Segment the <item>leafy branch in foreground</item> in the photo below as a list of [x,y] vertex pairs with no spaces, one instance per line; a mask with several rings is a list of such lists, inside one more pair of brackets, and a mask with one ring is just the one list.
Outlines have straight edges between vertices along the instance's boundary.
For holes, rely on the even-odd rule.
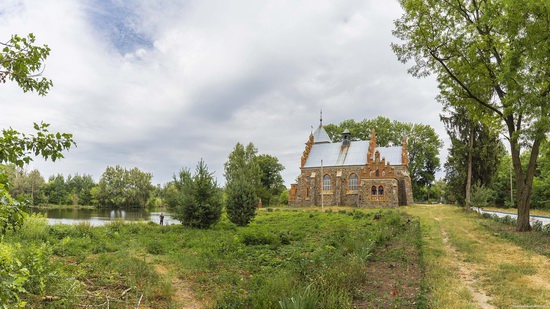
[[52,81],[43,77],[41,78],[44,67],[43,63],[49,55],[50,49],[47,45],[39,46],[34,46],[35,36],[31,33],[25,38],[17,35],[13,35],[10,40],[4,43],[0,41],[0,46],[4,46],[0,52],[0,82],[5,83],[7,79],[17,82],[19,86],[24,92],[31,91],[37,91],[39,95],[45,96],[53,85]]
[[8,163],[12,163],[20,167],[32,161],[32,156],[40,156],[46,159],[50,159],[55,162],[56,160],[64,157],[61,151],[70,149],[71,146],[76,146],[71,134],[67,133],[49,133],[48,128],[50,124],[44,123],[34,123],[34,129],[37,131],[35,135],[21,133],[11,128],[2,130],[0,137],[0,164]]

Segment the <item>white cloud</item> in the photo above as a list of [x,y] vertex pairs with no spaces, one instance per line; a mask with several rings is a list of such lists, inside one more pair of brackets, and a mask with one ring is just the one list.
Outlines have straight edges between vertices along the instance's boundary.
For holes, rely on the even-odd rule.
[[52,49],[44,74],[54,81],[54,88],[46,98],[23,93],[13,84],[0,85],[1,125],[28,130],[33,120],[52,123],[52,130],[72,132],[79,146],[66,154],[66,159],[52,164],[38,159],[35,164],[45,175],[87,173],[98,179],[108,165],[134,166],[153,173],[157,183],[167,182],[182,166],[193,168],[202,157],[219,179],[223,183],[223,164],[235,144],[253,142],[261,152],[277,156],[286,167],[283,175],[288,185],[299,174],[299,160],[312,125],[317,127],[320,107],[324,110],[325,123],[336,123],[351,118],[360,120],[381,115],[395,120],[433,125],[443,139],[444,132],[438,116],[441,107],[434,99],[437,90],[433,79],[418,80],[406,74],[407,66],[398,62],[390,47],[393,22],[402,13],[397,4],[373,1],[208,1],[109,1],[30,0],[3,2],[0,6],[0,33],[35,33],[40,44],[47,43]]

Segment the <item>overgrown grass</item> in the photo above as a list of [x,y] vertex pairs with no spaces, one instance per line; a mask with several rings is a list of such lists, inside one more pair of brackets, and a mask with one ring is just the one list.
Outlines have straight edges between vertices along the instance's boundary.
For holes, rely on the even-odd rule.
[[539,229],[535,228],[529,232],[522,232],[520,233],[515,231],[515,221],[510,219],[502,218],[498,218],[488,215],[482,215],[487,220],[482,220],[480,224],[489,232],[498,237],[505,240],[510,241],[521,247],[543,255],[550,258],[550,225],[547,225]]
[[428,290],[428,306],[435,308],[476,308],[488,304],[498,308],[535,306],[544,307],[550,305],[550,270],[547,266],[550,262],[547,249],[548,237],[539,232],[519,233],[514,231],[514,226],[480,218],[475,212],[463,212],[463,209],[446,205],[426,206],[405,207],[406,211],[420,217],[423,234],[423,258],[426,269],[425,283]]
[[[31,255],[21,250],[20,259],[25,266],[37,266],[30,270],[37,278],[21,297],[33,307],[55,308],[81,305],[119,307],[134,307],[139,301],[142,306],[156,308],[179,308],[184,300],[178,298],[182,293],[204,307],[225,308],[350,308],[355,304],[374,304],[367,291],[371,280],[385,281],[384,274],[368,272],[370,266],[385,259],[375,253],[382,248],[394,248],[392,244],[402,242],[392,250],[386,250],[388,259],[400,261],[407,267],[418,267],[418,259],[409,259],[410,253],[403,243],[415,248],[420,236],[418,226],[406,214],[392,210],[374,210],[366,212],[350,209],[327,212],[313,211],[305,212],[301,209],[278,209],[271,212],[262,210],[248,227],[238,227],[224,219],[209,230],[191,229],[180,225],[160,226],[154,223],[126,223],[119,221],[100,227],[93,227],[88,224],[48,226],[44,217],[32,216],[21,230],[7,235],[6,241],[14,246],[42,252],[35,261],[27,259]],[[404,295],[392,294],[394,287],[382,287],[382,295],[392,295],[389,304],[399,304]],[[411,283],[403,278],[394,285],[418,285],[419,277]],[[411,307],[418,295],[406,295],[406,304]]]

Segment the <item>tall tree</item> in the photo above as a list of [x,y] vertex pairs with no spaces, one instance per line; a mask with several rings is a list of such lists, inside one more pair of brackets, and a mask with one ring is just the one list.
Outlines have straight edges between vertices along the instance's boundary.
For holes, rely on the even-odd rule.
[[346,128],[350,131],[352,140],[369,140],[372,128],[376,129],[377,142],[377,146],[384,147],[402,145],[403,137],[407,135],[407,140],[409,155],[409,167],[413,190],[415,196],[422,196],[421,192],[427,190],[425,187],[429,186],[435,179],[435,174],[440,167],[439,152],[443,144],[436,132],[431,126],[422,124],[404,123],[397,121],[391,121],[385,117],[380,116],[373,119],[367,119],[357,122],[352,119],[346,120],[337,125],[331,124],[326,125],[325,129],[331,137],[333,141],[342,141],[342,133]]
[[199,228],[208,228],[220,220],[223,203],[222,195],[212,174],[208,170],[207,166],[201,158],[196,168],[195,173],[192,177],[186,173],[183,178],[182,194],[180,200],[175,208],[174,218],[182,222],[183,225]]
[[[492,0],[482,1],[462,0],[450,1],[428,0],[400,0],[404,13],[400,19],[396,20],[394,34],[404,43],[391,46],[403,64],[413,59],[415,63],[408,71],[413,75],[419,77],[436,74],[441,94],[455,104],[464,105],[471,114],[491,125],[497,125],[506,132],[514,169],[517,192],[518,214],[517,231],[530,231],[529,215],[533,181],[540,147],[550,129],[550,63],[547,58],[550,53],[550,41],[548,37],[550,26],[550,2],[537,0]],[[529,161],[525,168],[521,164],[520,156],[523,149],[528,155]]]
[[505,153],[505,149],[496,131],[491,127],[478,120],[470,118],[465,107],[459,106],[446,105],[444,111],[440,118],[444,124],[451,141],[451,145],[445,166],[446,175],[445,178],[449,185],[447,188],[447,194],[452,196],[451,200],[456,202],[469,208],[469,194],[472,183],[487,187],[492,186],[492,181],[497,171],[501,159]]
[[286,188],[281,173],[285,168],[279,161],[277,157],[266,154],[263,154],[256,156],[255,160],[258,165],[261,172],[260,181],[261,187],[257,193],[258,197],[261,198],[263,205],[272,205],[273,197],[278,197]]
[[230,221],[241,226],[246,225],[254,218],[258,202],[258,197],[257,193],[261,186],[261,179],[262,173],[258,163],[256,155],[257,151],[253,144],[249,143],[246,148],[242,144],[237,143],[234,149],[229,155],[228,160],[224,165],[225,169],[226,187],[226,210]]

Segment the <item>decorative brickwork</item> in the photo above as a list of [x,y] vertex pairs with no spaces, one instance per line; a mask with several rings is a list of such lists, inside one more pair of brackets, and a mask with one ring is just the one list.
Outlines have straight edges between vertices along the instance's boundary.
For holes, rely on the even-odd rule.
[[[349,141],[349,132],[345,132],[344,143],[332,143],[328,146],[334,145],[336,150],[327,151],[327,142],[323,140],[323,146],[316,148],[320,143],[316,144],[313,134],[310,135],[301,159],[301,173],[298,178],[298,184],[292,184],[289,193],[289,205],[302,206],[350,206],[376,208],[398,207],[400,205],[409,205],[413,203],[412,188],[408,168],[407,138],[403,138],[403,146],[399,149],[398,158],[403,162],[393,165],[384,158],[377,149],[375,131],[373,128],[366,152],[363,156],[365,163],[359,164],[349,157],[348,151],[355,144]],[[312,156],[319,158],[324,158],[328,162],[333,162],[332,166],[322,166],[322,160],[318,166],[310,161]],[[339,151],[337,159],[323,156],[335,155]],[[346,159],[350,160],[354,164],[347,164]],[[390,151],[385,148],[377,148],[381,150]],[[318,130],[324,130],[321,125]],[[357,147],[353,149],[361,149]]]

